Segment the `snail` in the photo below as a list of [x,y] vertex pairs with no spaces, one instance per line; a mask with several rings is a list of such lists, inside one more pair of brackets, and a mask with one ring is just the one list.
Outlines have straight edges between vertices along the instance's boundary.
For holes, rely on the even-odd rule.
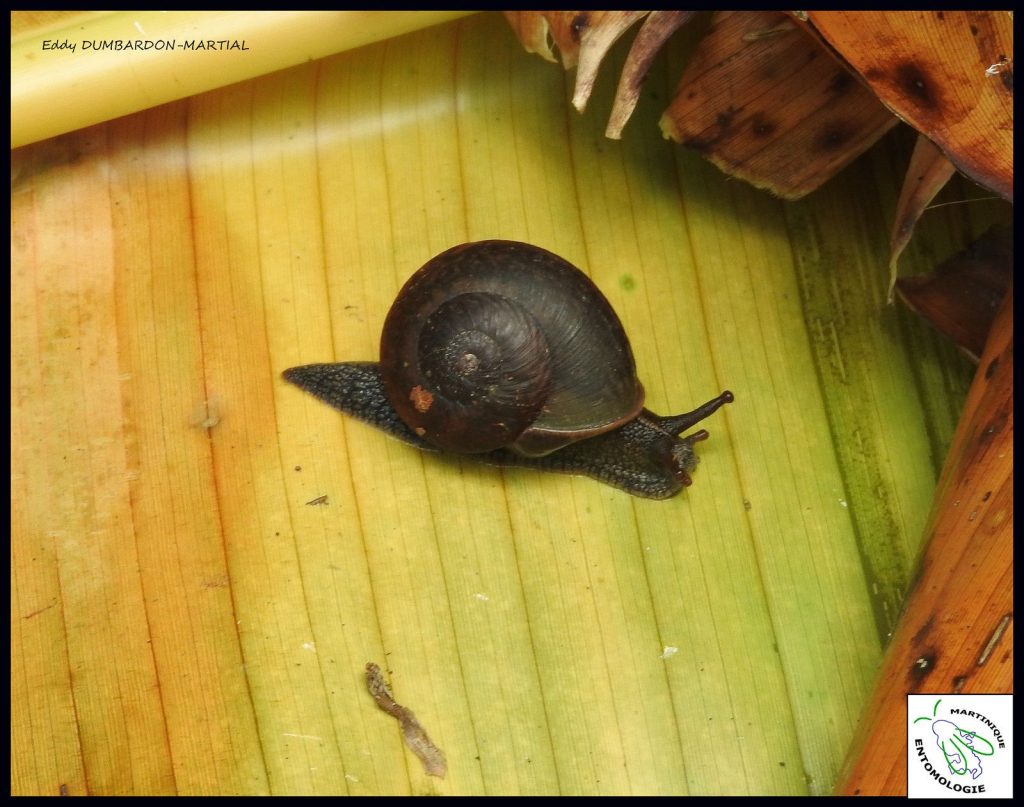
[[709,436],[703,428],[683,438],[680,434],[734,399],[728,390],[689,413],[661,417],[644,408],[644,390],[638,378],[630,345],[617,315],[595,284],[575,266],[547,250],[519,241],[489,240],[458,245],[432,258],[405,283],[386,318],[381,338],[380,361],[304,365],[286,370],[283,378],[334,407],[420,449],[462,454],[493,465],[526,467],[586,475],[641,497],[665,500],[692,483],[690,476],[698,461],[693,445]]

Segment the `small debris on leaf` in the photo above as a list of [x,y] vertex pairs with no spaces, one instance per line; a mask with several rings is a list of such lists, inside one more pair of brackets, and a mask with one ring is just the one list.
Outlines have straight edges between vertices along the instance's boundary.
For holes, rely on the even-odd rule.
[[444,754],[430,739],[411,710],[396,703],[378,665],[369,661],[366,666],[366,676],[368,690],[379,708],[399,721],[405,742],[410,749],[420,760],[427,775],[444,778],[447,770]]

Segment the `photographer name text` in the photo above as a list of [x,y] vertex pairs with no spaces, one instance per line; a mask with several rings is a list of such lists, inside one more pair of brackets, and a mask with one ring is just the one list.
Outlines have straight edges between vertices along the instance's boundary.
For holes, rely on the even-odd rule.
[[123,39],[101,40],[84,40],[77,42],[65,40],[42,40],[42,51],[69,51],[73,53],[79,48],[83,51],[174,51],[178,50],[191,51],[250,51],[245,40],[193,40],[157,39],[133,40]]

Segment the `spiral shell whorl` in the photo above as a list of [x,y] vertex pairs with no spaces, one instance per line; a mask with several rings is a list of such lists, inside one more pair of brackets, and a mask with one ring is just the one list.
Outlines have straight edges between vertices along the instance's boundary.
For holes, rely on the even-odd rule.
[[508,445],[537,418],[550,390],[550,369],[545,338],[529,314],[509,299],[494,294],[471,292],[447,300],[425,319],[417,341],[418,371],[415,386],[430,396],[429,406],[421,391],[419,407],[414,401],[413,430],[424,429],[423,437],[445,449],[465,453],[483,452]]

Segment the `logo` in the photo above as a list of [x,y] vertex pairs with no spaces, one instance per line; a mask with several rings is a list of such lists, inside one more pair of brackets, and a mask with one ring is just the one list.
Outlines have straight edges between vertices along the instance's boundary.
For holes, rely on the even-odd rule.
[[908,797],[1012,797],[1012,695],[950,695],[908,695]]

